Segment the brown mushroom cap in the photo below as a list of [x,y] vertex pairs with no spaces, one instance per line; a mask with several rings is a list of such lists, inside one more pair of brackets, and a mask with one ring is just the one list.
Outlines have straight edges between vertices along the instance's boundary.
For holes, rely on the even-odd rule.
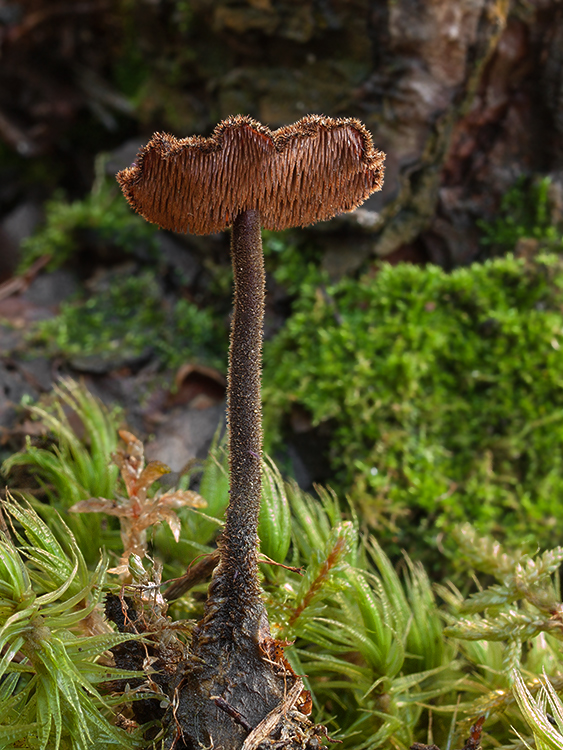
[[382,185],[384,154],[374,148],[370,134],[361,122],[353,118],[333,119],[311,114],[292,125],[273,131],[249,117],[237,115],[218,124],[210,138],[195,136],[179,140],[167,134],[157,133],[140,151],[134,164],[116,175],[124,194],[132,207],[149,221],[167,229],[208,235],[226,229],[243,210],[254,209],[260,212],[262,226],[274,230],[311,224],[354,209]]

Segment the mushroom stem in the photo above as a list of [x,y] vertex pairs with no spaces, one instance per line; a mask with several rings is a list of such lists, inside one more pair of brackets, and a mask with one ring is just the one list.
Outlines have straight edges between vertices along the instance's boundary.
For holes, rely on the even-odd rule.
[[231,251],[234,280],[234,301],[228,375],[228,411],[230,478],[230,499],[226,514],[226,521],[219,548],[220,560],[210,585],[203,618],[193,632],[192,652],[210,663],[218,657],[218,644],[222,644],[219,650],[228,648],[228,644],[255,643],[270,634],[258,576],[258,524],[261,494],[262,421],[261,412],[261,364],[265,287],[265,273],[261,238],[260,213],[256,210],[245,210],[237,216],[232,226]]
[[283,705],[287,691],[298,679],[282,660],[278,664],[269,655],[276,644],[271,635],[258,577],[258,523],[260,506],[262,433],[261,418],[261,360],[264,310],[265,280],[259,210],[246,210],[237,215],[233,225],[231,247],[234,276],[234,311],[232,323],[228,381],[228,408],[230,463],[230,500],[219,548],[220,560],[210,585],[203,618],[193,630],[190,655],[176,695],[177,707],[168,724],[169,747],[173,747],[176,728],[181,726],[183,741],[177,749],[190,750],[209,746],[225,750],[240,750],[250,730],[255,731],[264,719]]
[[257,532],[261,493],[262,424],[261,407],[261,370],[265,285],[265,277],[259,211],[247,210],[239,214],[233,223],[231,249],[234,280],[234,308],[231,331],[228,382],[228,410],[230,465],[230,498],[221,548],[221,564],[237,572],[236,590],[242,595],[240,603],[242,610],[248,607],[250,597],[255,600],[260,594],[257,572],[258,537]]
[[177,668],[176,682],[170,684],[172,703],[163,721],[166,731],[165,747],[187,750],[209,747],[224,750],[246,750],[274,746],[291,750],[319,749],[324,730],[308,721],[301,711],[310,711],[310,698],[283,655],[283,644],[272,638],[258,578],[258,523],[260,506],[262,437],[260,385],[265,282],[260,226],[276,230],[307,225],[356,208],[382,184],[384,155],[374,148],[370,134],[359,121],[349,118],[336,120],[313,115],[273,132],[249,117],[235,116],[219,124],[210,138],[194,137],[180,140],[158,133],[139,153],[135,164],[117,175],[125,195],[136,211],[164,228],[206,234],[228,228],[233,218],[232,250],[235,290],[229,366],[228,405],[230,452],[230,500],[219,550],[220,562],[213,575],[202,620],[194,627],[187,661]]

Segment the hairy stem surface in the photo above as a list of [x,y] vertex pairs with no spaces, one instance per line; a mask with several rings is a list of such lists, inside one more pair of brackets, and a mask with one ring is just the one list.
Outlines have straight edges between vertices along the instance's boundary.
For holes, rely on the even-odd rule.
[[257,532],[260,505],[262,436],[261,411],[261,361],[264,311],[265,279],[259,211],[249,210],[240,214],[233,223],[231,250],[234,279],[234,308],[231,332],[228,384],[228,413],[230,469],[230,499],[220,546],[220,562],[210,586],[204,618],[194,633],[193,649],[197,653],[204,651],[215,641],[220,640],[223,645],[247,639],[258,639],[260,631],[268,628],[264,605],[261,601],[257,559],[259,542]]
[[280,644],[272,639],[258,577],[258,523],[260,506],[262,433],[261,418],[261,369],[265,284],[259,212],[251,209],[240,214],[234,221],[232,236],[232,259],[235,285],[228,382],[228,407],[230,462],[230,499],[219,549],[220,561],[210,585],[203,620],[194,628],[189,657],[180,678],[174,697],[175,710],[168,713],[164,721],[167,737],[166,747],[178,750],[200,750],[205,747],[220,750],[256,750],[273,744],[285,750],[307,750],[320,747],[319,732],[300,712],[310,704],[310,696],[303,688],[303,684],[279,653]]
[[243,581],[240,588],[245,587],[245,600],[248,605],[248,594],[258,594],[257,563],[258,541],[257,530],[260,506],[261,486],[262,423],[261,408],[261,371],[265,286],[265,277],[259,211],[249,210],[239,215],[233,225],[231,250],[234,278],[234,310],[231,334],[228,387],[228,409],[230,452],[230,502],[227,510],[222,553],[222,563],[238,569]]

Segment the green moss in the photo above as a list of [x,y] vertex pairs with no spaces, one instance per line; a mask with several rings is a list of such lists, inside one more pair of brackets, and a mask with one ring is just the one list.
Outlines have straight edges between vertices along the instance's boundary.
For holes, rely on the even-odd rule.
[[560,300],[563,286],[563,262],[555,255],[543,255],[528,263],[508,257],[446,273],[436,266],[384,265],[357,281],[345,279],[320,293],[318,288],[306,287],[283,331],[266,347],[264,381],[265,416],[270,438],[293,403],[300,403],[311,413],[313,424],[328,423],[333,426],[331,462],[342,487],[353,494],[373,522],[386,525],[388,536],[401,545],[413,543],[425,528],[428,539],[461,519],[472,519],[481,529],[516,534],[530,542],[548,544],[555,539],[557,520],[563,511],[563,317]]
[[57,354],[72,358],[77,356],[127,359],[137,357],[146,352],[158,358],[163,367],[175,369],[191,358],[224,369],[228,336],[224,328],[208,310],[201,310],[185,299],[169,305],[152,273],[147,271],[135,276],[128,274],[115,274],[104,287],[88,298],[62,303],[59,316],[39,323],[30,335],[30,345],[44,349],[50,355]]
[[284,287],[290,297],[295,297],[307,292],[305,291],[312,285],[316,285],[328,280],[328,275],[320,270],[322,254],[322,247],[297,241],[299,237],[290,231],[282,232],[273,232],[266,230],[262,230],[263,247],[267,272],[272,274],[276,282]]
[[490,247],[493,251],[502,252],[512,251],[520,239],[531,238],[540,241],[544,250],[563,251],[563,227],[553,223],[550,202],[550,189],[551,181],[549,177],[539,178],[531,182],[525,177],[521,177],[502,199],[499,215],[494,222],[479,221],[478,224],[484,233],[481,241],[483,245]]
[[[440,747],[460,747],[478,717],[485,717],[488,745],[511,747],[510,727],[525,736],[525,719],[540,739],[550,727],[527,693],[528,707],[522,705],[522,683],[515,702],[509,688],[515,674],[523,673],[534,696],[542,674],[561,687],[562,640],[556,613],[561,610],[558,574],[563,558],[562,547],[528,556],[520,549],[511,550],[465,524],[454,529],[458,562],[485,574],[485,583],[466,599],[453,585],[433,585],[421,565],[405,556],[402,573],[397,572],[374,538],[361,533],[360,519],[352,512],[343,513],[337,495],[319,487],[316,499],[282,480],[272,461],[264,462],[260,535],[262,552],[287,565],[261,564],[265,601],[274,637],[288,643],[285,656],[313,694],[313,720],[325,723],[332,737],[351,750],[374,750],[391,747],[403,750],[427,739],[431,716],[433,737]],[[33,406],[33,412],[54,437],[49,449],[29,445],[4,467],[27,466],[48,490],[49,504],[30,498],[32,505],[8,500],[0,504],[8,524],[0,533],[0,634],[2,641],[0,708],[0,746],[81,750],[86,747],[130,748],[150,747],[145,730],[153,735],[154,723],[139,725],[130,719],[125,733],[115,715],[132,715],[130,701],[155,697],[152,671],[141,685],[132,682],[144,674],[109,665],[107,650],[142,636],[153,657],[167,658],[170,669],[158,685],[157,701],[136,719],[143,722],[173,697],[178,678],[173,666],[185,657],[187,623],[174,620],[178,615],[194,622],[201,618],[206,585],[203,580],[174,603],[165,618],[164,602],[153,592],[163,585],[179,585],[187,563],[213,551],[228,497],[228,458],[223,444],[213,446],[203,467],[192,466],[182,478],[183,489],[199,478],[199,492],[208,502],[204,511],[180,508],[180,540],[176,543],[168,526],[159,526],[150,535],[151,558],[130,557],[131,585],[125,588],[140,616],[136,633],[113,633],[101,616],[103,596],[123,592],[123,582],[110,571],[100,543],[119,553],[120,541],[100,517],[99,536],[91,534],[97,514],[64,512],[78,499],[102,494],[120,507],[125,491],[107,462],[117,443],[115,418],[82,386],[66,379],[47,404]],[[127,653],[129,670],[145,670],[144,655],[133,648]],[[70,407],[84,427],[84,441],[74,433],[64,410]],[[436,592],[447,606],[439,607]],[[561,747],[557,735],[552,747]],[[158,510],[158,493],[152,497]]]
[[36,259],[45,255],[52,256],[48,268],[52,270],[64,264],[83,246],[85,234],[97,245],[128,252],[141,249],[156,252],[155,235],[156,227],[149,224],[133,212],[122,198],[114,179],[103,175],[104,156],[98,158],[97,168],[98,176],[91,191],[84,199],[68,202],[60,193],[45,204],[46,216],[45,223],[30,237],[22,242],[22,259],[19,272],[27,270]]

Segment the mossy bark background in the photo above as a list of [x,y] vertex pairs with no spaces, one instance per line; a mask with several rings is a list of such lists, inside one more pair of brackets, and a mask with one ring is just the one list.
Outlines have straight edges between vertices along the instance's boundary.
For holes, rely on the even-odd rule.
[[[139,147],[158,129],[176,135],[209,134],[217,122],[230,114],[245,113],[275,128],[310,113],[359,117],[372,132],[375,145],[387,153],[385,187],[356,212],[296,233],[298,248],[316,244],[313,257],[334,281],[370,268],[375,260],[434,262],[448,270],[487,257],[478,220],[493,221],[509,187],[522,175],[550,175],[553,218],[563,215],[562,138],[563,132],[563,7],[555,0],[204,0],[121,0],[110,5],[101,0],[80,4],[48,0],[25,0],[0,11],[0,280],[9,282],[0,298],[0,349],[11,356],[0,368],[0,425],[5,429],[4,455],[21,447],[17,407],[21,398],[46,392],[60,369],[83,376],[107,400],[123,403],[131,425],[141,436],[156,432],[157,455],[178,471],[193,455],[202,455],[224,410],[226,333],[230,306],[229,241],[227,234],[204,238],[158,233],[131,223],[131,212],[117,195],[112,175],[132,162]],[[309,452],[307,479],[330,480],[332,468],[323,448],[331,433],[329,422],[312,434],[310,413],[300,412],[298,404],[290,415],[294,454]],[[57,252],[66,259],[54,273],[41,270],[26,294],[26,278],[10,285],[22,253],[20,245],[48,213],[50,225],[27,245],[36,259]],[[287,321],[301,278],[299,271],[285,287],[270,278],[266,308],[266,338],[271,337]],[[64,325],[59,322],[60,301],[78,293],[96,296],[96,306],[64,307]],[[26,332],[42,318],[50,318],[32,359]],[[154,384],[153,373],[161,367],[176,373],[176,390]],[[189,412],[194,429],[186,436],[186,405],[196,404]]]
[[[218,120],[235,113],[249,114],[273,127],[292,122],[309,112],[360,117],[372,131],[377,145],[388,153],[385,191],[370,201],[368,208],[384,212],[369,228],[362,246],[364,253],[430,260],[449,266],[467,263],[480,254],[474,218],[492,216],[504,191],[520,173],[561,169],[562,103],[562,8],[556,0],[469,0],[327,1],[250,0],[244,2],[193,0],[106,4],[96,1],[85,6],[29,0],[11,5],[2,17],[2,68],[0,72],[0,134],[4,143],[4,188],[0,200],[1,214],[9,212],[29,191],[29,172],[15,154],[29,164],[36,160],[44,191],[53,187],[54,178],[78,191],[89,186],[93,153],[118,146],[126,138],[164,128],[180,136],[196,132],[207,133]],[[13,260],[4,253],[4,274]],[[44,168],[56,163],[54,175]]]

